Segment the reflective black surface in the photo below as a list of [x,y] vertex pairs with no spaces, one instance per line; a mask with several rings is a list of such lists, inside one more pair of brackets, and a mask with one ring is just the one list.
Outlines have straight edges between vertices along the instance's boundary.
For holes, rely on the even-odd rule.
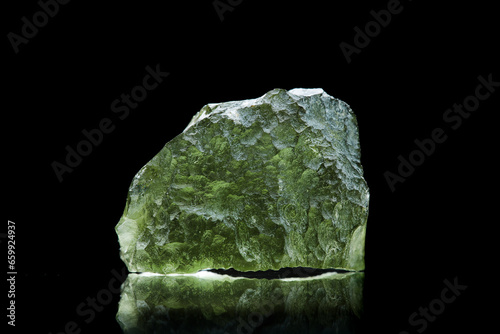
[[125,333],[287,333],[356,333],[361,321],[363,312],[363,273],[327,273],[322,275],[306,278],[268,279],[237,278],[205,272],[200,275],[153,276],[130,274],[123,285],[117,316],[117,320]]

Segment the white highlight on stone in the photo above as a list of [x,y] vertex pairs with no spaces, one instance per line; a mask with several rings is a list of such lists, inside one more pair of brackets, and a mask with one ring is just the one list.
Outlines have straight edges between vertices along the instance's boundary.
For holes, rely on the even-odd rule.
[[309,96],[321,94],[325,93],[323,89],[319,88],[296,88],[288,91],[290,92],[288,93],[293,94],[299,96]]

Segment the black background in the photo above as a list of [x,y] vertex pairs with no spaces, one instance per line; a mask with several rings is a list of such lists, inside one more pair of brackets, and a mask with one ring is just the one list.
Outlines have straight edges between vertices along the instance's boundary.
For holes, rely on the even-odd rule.
[[[70,1],[15,54],[7,36],[9,32],[20,34],[23,15],[30,19],[40,8],[36,1],[29,0],[5,11],[4,63],[6,72],[2,99],[7,156],[4,160],[8,219],[16,223],[17,314],[16,329],[44,333],[61,333],[67,321],[76,321],[84,333],[120,333],[115,317],[119,295],[88,324],[75,312],[78,305],[108,286],[113,270],[123,269],[114,228],[123,211],[128,187],[134,174],[187,125],[193,115],[206,103],[256,98],[275,88],[320,88],[349,104],[358,118],[364,171],[371,193],[366,252],[365,317],[366,332],[398,333],[403,330],[416,331],[408,322],[408,316],[441,295],[445,279],[467,285],[467,290],[427,327],[424,333],[448,333],[471,329],[482,332],[494,321],[492,309],[499,303],[492,295],[496,285],[490,274],[495,267],[492,238],[498,218],[494,216],[497,161],[493,117],[498,111],[499,92],[493,93],[456,131],[443,121],[445,111],[474,93],[480,75],[499,81],[498,24],[492,4],[461,2],[401,1],[403,10],[348,63],[339,46],[342,41],[353,45],[354,29],[374,20],[369,11],[386,9],[388,1],[339,1],[325,6],[326,1],[243,1],[220,19],[211,1],[142,1],[126,2]],[[110,118],[116,128],[60,183],[50,165],[55,161],[64,162],[66,145],[73,147],[84,138],[81,131],[96,128],[102,118]],[[399,155],[406,157],[416,148],[413,140],[429,138],[433,128],[442,128],[449,137],[392,193],[383,175],[387,171],[397,173]],[[142,82],[147,66],[156,67],[171,74],[123,121],[111,111],[110,103]]]

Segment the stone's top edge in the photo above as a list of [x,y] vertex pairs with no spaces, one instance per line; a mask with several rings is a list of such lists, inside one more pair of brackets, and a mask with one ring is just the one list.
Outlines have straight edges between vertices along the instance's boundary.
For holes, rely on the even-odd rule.
[[230,101],[213,103],[209,103],[205,105],[212,109],[216,107],[221,105],[235,103],[239,103],[241,107],[249,106],[258,103],[263,99],[270,93],[278,91],[283,91],[290,95],[291,93],[295,97],[307,97],[315,95],[319,95],[322,94],[326,96],[331,96],[321,88],[296,88],[288,90],[281,88],[276,88],[267,92],[263,95],[257,98],[249,99],[234,101]]
[[288,91],[289,94],[292,94],[298,96],[309,96],[323,94],[323,93],[326,94],[326,92],[321,88],[296,88]]
[[[183,132],[185,133],[192,126],[204,119],[217,114],[225,114],[230,119],[238,123],[240,122],[241,116],[239,110],[245,108],[249,108],[269,101],[269,98],[275,94],[282,92],[286,93],[292,100],[298,102],[304,99],[319,95],[323,98],[328,98],[341,101],[331,96],[321,88],[296,88],[288,90],[281,88],[276,88],[267,92],[263,95],[257,98],[213,103],[209,103],[203,106],[200,111],[195,114],[190,122]],[[342,104],[343,103],[350,109],[349,105],[341,100]]]

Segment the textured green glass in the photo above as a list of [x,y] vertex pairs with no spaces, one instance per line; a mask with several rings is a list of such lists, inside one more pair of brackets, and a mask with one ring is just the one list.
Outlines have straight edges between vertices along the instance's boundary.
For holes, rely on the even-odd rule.
[[363,312],[362,302],[364,273],[350,273],[346,274],[327,274],[311,278],[269,280],[265,279],[231,278],[227,276],[213,274],[207,278],[188,276],[149,276],[130,274],[123,285],[118,312],[116,318],[124,333],[191,333],[195,334],[206,333],[216,334],[243,333],[351,333],[359,325]]
[[137,173],[130,186],[124,213],[116,227],[121,249],[121,257],[131,272],[178,273],[191,273],[208,268],[248,271],[275,269],[287,267],[339,268],[351,270],[364,270],[364,248],[369,196],[361,165],[357,122],[354,114],[347,104],[326,94],[322,89],[275,89],[256,99],[206,105],[197,113],[184,131],[165,145],[163,149]]

